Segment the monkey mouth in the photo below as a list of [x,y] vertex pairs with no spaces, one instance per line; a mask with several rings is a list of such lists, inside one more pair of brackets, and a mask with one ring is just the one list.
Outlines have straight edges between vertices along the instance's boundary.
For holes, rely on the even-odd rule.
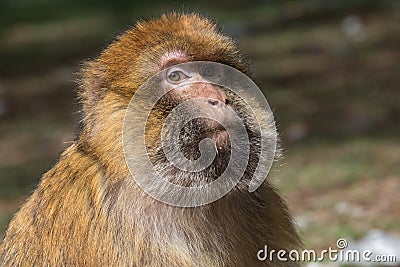
[[[196,118],[191,121],[184,126],[181,130],[180,135],[178,139],[178,145],[187,159],[195,160],[199,158],[201,154],[199,149],[200,143],[203,139],[208,139],[212,141],[215,149],[219,157],[225,155],[225,153],[229,153],[231,146],[231,142],[228,130],[223,127],[219,122],[205,118]],[[171,140],[177,139],[175,137],[170,136]]]
[[218,152],[229,150],[230,146],[230,140],[228,131],[218,122],[213,120],[207,119],[203,119],[205,120],[200,120],[200,124],[202,124],[202,126],[200,132],[199,139],[209,138],[213,141]]
[[221,128],[223,129],[217,129],[212,132],[210,137],[213,141],[218,151],[228,149],[230,146],[229,134],[228,133],[226,130],[227,129]]
[[181,149],[184,153],[186,157],[195,160],[200,156],[199,145],[200,142],[205,139],[210,139],[214,144],[215,149],[218,155],[220,156],[225,153],[229,153],[231,147],[229,135],[228,131],[223,128],[219,128],[217,129],[212,129],[204,130],[192,136],[189,141],[182,143]]

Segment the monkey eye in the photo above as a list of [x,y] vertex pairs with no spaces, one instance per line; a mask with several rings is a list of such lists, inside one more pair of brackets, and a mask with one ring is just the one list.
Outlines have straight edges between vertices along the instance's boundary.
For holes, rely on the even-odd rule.
[[167,77],[168,81],[173,83],[177,83],[182,81],[188,78],[188,76],[184,73],[182,71],[176,70],[171,72],[167,75]]
[[211,78],[216,78],[220,77],[221,73],[220,73],[221,71],[216,66],[210,65],[208,65],[203,68],[202,73],[203,77],[210,79]]

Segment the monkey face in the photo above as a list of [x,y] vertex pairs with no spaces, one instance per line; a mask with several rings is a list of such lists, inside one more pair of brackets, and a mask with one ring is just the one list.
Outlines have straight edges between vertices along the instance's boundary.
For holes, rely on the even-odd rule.
[[[134,150],[130,155],[135,156],[140,155],[135,164],[141,164],[143,170],[154,168],[154,173],[141,175],[138,177],[151,177],[144,182],[165,180],[174,185],[192,188],[211,185],[221,177],[225,177],[223,184],[216,188],[223,193],[228,187],[240,182],[244,184],[250,181],[262,156],[263,136],[270,134],[276,139],[273,118],[267,109],[260,108],[260,101],[253,96],[252,89],[255,85],[246,75],[231,67],[213,62],[194,61],[171,66],[165,69],[150,79],[134,94],[125,122],[129,121],[124,135],[132,144],[128,143],[127,152]],[[142,140],[142,135],[145,140],[145,151],[138,152],[141,144],[134,140]],[[143,132],[138,131],[138,126],[145,124]],[[273,156],[275,146],[268,153]],[[168,186],[164,184],[158,187],[164,189]],[[272,137],[270,144],[275,145]],[[143,162],[147,167],[143,169]]]

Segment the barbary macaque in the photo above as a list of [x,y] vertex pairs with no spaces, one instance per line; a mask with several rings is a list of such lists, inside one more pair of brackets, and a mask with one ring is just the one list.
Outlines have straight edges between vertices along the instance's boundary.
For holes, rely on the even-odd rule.
[[[285,203],[267,179],[255,192],[249,192],[248,183],[258,161],[261,132],[256,130],[254,119],[257,112],[247,110],[242,99],[233,93],[212,84],[197,84],[168,92],[154,107],[146,124],[146,145],[151,161],[160,174],[172,182],[184,186],[201,185],[217,179],[226,166],[230,155],[229,136],[220,124],[210,119],[196,119],[185,125],[179,137],[182,152],[188,160],[194,160],[199,157],[198,142],[207,137],[214,141],[217,152],[215,159],[209,167],[199,172],[191,173],[172,167],[162,153],[160,137],[168,113],[185,100],[198,97],[205,99],[197,108],[209,110],[229,121],[224,111],[224,105],[232,107],[243,120],[250,140],[250,156],[244,175],[233,190],[223,197],[211,203],[197,207],[181,207],[165,204],[144,193],[134,180],[135,170],[129,171],[124,157],[122,136],[125,115],[130,101],[140,86],[152,76],[161,71],[166,71],[165,82],[178,84],[189,76],[185,69],[180,68],[181,63],[203,61],[222,63],[245,73],[248,67],[234,42],[219,32],[212,22],[195,14],[183,14],[171,13],[154,20],[139,23],[123,34],[96,58],[85,63],[80,73],[79,98],[82,105],[82,129],[75,142],[62,153],[57,164],[42,177],[40,184],[12,220],[0,248],[0,266],[7,266],[298,266],[294,261],[259,261],[256,253],[267,245],[270,251],[300,249],[301,244]],[[213,77],[216,69],[206,69],[202,75]]]

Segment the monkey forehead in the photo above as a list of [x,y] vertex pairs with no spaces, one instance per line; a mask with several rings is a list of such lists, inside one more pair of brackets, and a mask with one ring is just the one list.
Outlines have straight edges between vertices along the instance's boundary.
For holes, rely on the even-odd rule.
[[175,65],[186,62],[190,60],[189,56],[184,52],[180,50],[176,50],[176,51],[167,52],[161,56],[160,62],[161,64],[161,69],[164,69],[172,66]]
[[213,22],[195,13],[186,14],[176,13],[169,13],[163,15],[159,18],[151,20],[138,22],[132,29],[121,35],[119,39],[120,43],[116,48],[114,52],[126,52],[132,55],[136,55],[160,60],[160,56],[168,57],[183,56],[188,60],[189,55],[191,60],[201,60],[205,61],[214,59],[215,61],[220,57],[225,57],[229,54],[235,54],[235,59],[239,58],[238,49],[232,39],[224,35],[218,30]]
[[190,61],[210,61],[217,62],[231,66],[247,74],[248,67],[237,47],[235,43],[232,39],[220,33],[211,21],[196,14],[179,14],[173,13],[164,15],[157,19],[139,22],[136,26],[121,35],[101,53],[101,55],[96,59],[98,68],[101,69],[104,76],[103,81],[112,85],[111,87],[129,91],[133,88],[137,88],[148,78],[169,66]]

